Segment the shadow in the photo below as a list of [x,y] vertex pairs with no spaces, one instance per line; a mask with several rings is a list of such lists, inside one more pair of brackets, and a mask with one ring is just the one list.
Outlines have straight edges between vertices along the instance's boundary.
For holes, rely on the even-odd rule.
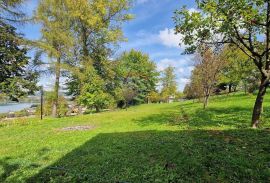
[[[231,106],[225,107],[209,107],[205,110],[201,107],[201,103],[185,103],[178,106],[175,106],[174,109],[168,110],[163,111],[162,113],[149,115],[139,119],[135,119],[136,123],[142,126],[146,126],[154,124],[179,125],[184,125],[193,129],[210,128],[224,127],[233,128],[239,128],[241,129],[250,127],[250,124],[252,108],[246,107]],[[270,117],[268,111],[270,110],[265,110],[265,118]]]
[[171,125],[175,125],[179,124],[177,120],[180,115],[181,117],[182,107],[181,105],[174,105],[176,106],[167,107],[162,110],[162,112],[158,111],[158,113],[149,115],[144,116],[146,117],[135,118],[134,121],[135,122],[141,126],[148,126],[154,124],[162,125],[163,124]]
[[8,162],[12,159],[8,157],[5,158],[0,160],[0,167],[2,168],[2,172],[4,173],[0,174],[0,182],[4,182],[8,177],[12,175],[12,173],[20,168],[20,165],[16,163],[12,163]]
[[242,107],[216,108],[212,108],[210,107],[205,110],[201,109],[199,109],[195,110],[194,114],[192,114],[192,116],[189,122],[189,126],[193,128],[197,128],[214,127],[212,128],[218,127],[222,127],[226,126],[232,128],[249,128],[250,126],[251,109],[250,109],[246,107]]
[[270,135],[269,131],[255,130],[246,129],[246,130],[211,131],[201,130],[191,130],[171,132],[172,131],[146,131],[100,134],[66,155],[53,164],[42,170],[37,174],[28,179],[27,182],[97,182],[105,183],[106,182],[270,182]]

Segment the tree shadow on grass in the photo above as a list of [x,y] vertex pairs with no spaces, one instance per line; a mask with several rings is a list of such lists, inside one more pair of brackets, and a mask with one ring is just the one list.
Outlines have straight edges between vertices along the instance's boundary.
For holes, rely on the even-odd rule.
[[218,108],[210,107],[204,110],[200,107],[193,108],[191,111],[189,107],[193,104],[183,104],[174,108],[177,110],[167,110],[162,113],[150,115],[136,120],[134,121],[141,126],[145,126],[153,124],[181,125],[179,126],[184,125],[188,126],[193,129],[196,128],[210,128],[223,127],[225,126],[231,128],[246,128],[250,127],[251,115],[251,109],[247,107],[230,107]]
[[20,168],[20,165],[17,163],[10,163],[11,158],[7,157],[5,158],[0,160],[0,166],[2,169],[2,174],[0,174],[0,182],[4,182],[8,177],[12,175],[12,173]]
[[117,133],[100,134],[66,155],[53,164],[42,170],[37,174],[27,180],[27,182],[112,182],[270,182],[270,135],[269,131],[247,130],[210,131],[200,130],[192,130],[172,132],[170,131],[148,131]]
[[196,128],[202,128],[209,127],[209,128],[213,127],[213,128],[221,126],[226,126],[232,128],[246,128],[250,127],[251,119],[251,111],[249,108],[245,107],[231,107],[229,108],[209,108],[205,110],[201,109],[197,109],[194,114],[190,117],[189,126]]

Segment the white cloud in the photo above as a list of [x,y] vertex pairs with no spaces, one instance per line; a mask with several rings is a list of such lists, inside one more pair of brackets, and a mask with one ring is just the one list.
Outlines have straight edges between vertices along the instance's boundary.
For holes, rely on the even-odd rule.
[[177,77],[178,90],[183,91],[185,85],[189,82],[190,82],[189,78],[194,67],[192,66],[193,62],[192,60],[193,56],[189,56],[185,55],[187,56],[182,56],[182,58],[178,59],[171,59],[167,58],[163,59],[158,62],[157,63],[157,67],[158,71],[162,71],[169,66],[171,66],[175,68],[175,73]]
[[[133,48],[137,49],[144,46],[161,45],[165,46],[169,48],[176,48],[183,49],[187,46],[182,43],[181,42],[183,38],[183,36],[179,34],[175,34],[173,28],[166,28],[162,30],[161,30],[157,33],[150,33],[144,30],[139,30],[136,34],[135,32],[136,39],[127,42],[123,44],[126,49],[130,49]],[[180,45],[178,44],[181,43]]]
[[169,66],[170,66],[174,67],[177,73],[183,73],[187,71],[189,72],[194,68],[190,65],[192,65],[192,57],[190,56],[183,56],[183,58],[179,59],[170,59],[166,58],[161,60],[158,62],[157,63],[157,67],[158,71],[162,71]]
[[191,8],[189,9],[188,10],[190,14],[193,13],[199,12],[200,11],[194,8]]
[[[159,31],[159,35],[158,36],[161,44],[162,44],[168,47],[175,47],[180,48],[179,42],[180,43],[183,37],[179,34],[175,34],[175,33],[174,29],[165,28],[164,30]],[[181,45],[181,47],[185,47],[185,45]]]
[[179,78],[178,80],[177,78],[178,88],[180,91],[183,91],[185,86],[186,86],[186,84],[190,83],[190,79],[186,78]]

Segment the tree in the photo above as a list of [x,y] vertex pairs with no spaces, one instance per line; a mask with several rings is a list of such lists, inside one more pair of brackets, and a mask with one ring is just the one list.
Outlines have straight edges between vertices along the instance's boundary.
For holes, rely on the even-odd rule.
[[19,5],[23,3],[24,0],[1,0],[0,3],[0,22],[3,22],[8,23],[6,22],[13,23],[20,23],[24,20],[21,20],[25,17],[25,13],[24,13],[20,10]]
[[223,66],[223,59],[220,55],[214,54],[214,53],[211,48],[203,46],[198,49],[198,50],[196,54],[195,61],[195,68],[192,74],[195,76],[192,78],[198,80],[193,82],[197,82],[198,88],[201,88],[200,91],[203,91],[203,98],[204,96],[203,106],[204,110],[206,108],[208,104],[209,98],[213,89],[217,82],[218,76],[219,73]]
[[87,79],[84,75],[88,75],[86,69],[89,65],[93,66],[96,73],[105,84],[106,90],[107,93],[117,98],[116,94],[119,88],[119,78],[116,72],[116,62],[110,61],[109,57],[112,57],[113,49],[117,44],[120,41],[124,40],[121,28],[123,22],[130,20],[131,16],[127,12],[130,6],[130,2],[127,0],[115,0],[109,1],[105,0],[91,1],[67,1],[67,4],[72,22],[71,30],[72,30],[75,43],[74,50],[74,59],[69,64],[73,67],[66,83],[67,84],[68,94],[73,96],[74,99],[80,95],[83,85]]
[[156,91],[151,91],[148,95],[148,102],[151,103],[156,103],[160,102],[161,98],[159,93]]
[[196,73],[196,69],[195,68],[192,72],[190,80],[190,82],[186,84],[183,92],[185,96],[185,98],[190,99],[201,99],[199,98],[203,97],[203,88],[201,86],[200,79]]
[[28,94],[33,94],[37,89],[36,85],[37,81],[37,74],[28,69],[29,63],[29,57],[27,57],[27,50],[21,42],[22,36],[16,33],[16,28],[3,22],[0,22],[0,93],[8,96],[12,99],[17,100],[21,97]]
[[224,59],[224,65],[221,71],[221,73],[219,79],[219,83],[225,83],[227,84],[229,89],[229,94],[230,92],[231,94],[233,86],[236,90],[236,88],[241,82],[243,83],[245,92],[247,91],[248,79],[250,75],[251,77],[251,71],[255,70],[256,69],[254,65],[250,60],[250,58],[243,53],[243,52],[233,45],[230,45],[223,48],[221,55]]
[[89,108],[95,107],[96,111],[96,112],[100,112],[101,109],[111,106],[114,101],[113,98],[106,90],[105,82],[99,77],[93,68],[89,67],[88,67],[87,71],[88,71],[87,79],[81,90],[81,93],[78,99],[79,103],[80,103],[88,107]]
[[132,100],[133,105],[134,104],[138,104],[146,102],[148,94],[152,91],[154,91],[157,83],[158,77],[157,79],[158,73],[156,70],[156,65],[149,58],[149,56],[139,51],[132,50],[129,52],[124,52],[120,57],[118,60],[118,66],[121,82],[121,88],[126,90],[126,88],[133,91],[136,94]]
[[174,67],[170,66],[169,66],[164,70],[163,75],[162,79],[161,77],[162,87],[161,94],[167,103],[169,101],[169,97],[173,96],[175,97],[177,91],[177,87],[176,76],[174,72]]
[[229,0],[224,1],[216,0],[197,0],[198,11],[189,11],[185,6],[181,10],[175,12],[174,20],[176,25],[175,29],[177,33],[183,34],[183,43],[191,46],[186,49],[186,53],[192,53],[199,43],[216,44],[234,44],[240,49],[253,61],[261,75],[260,78],[260,86],[254,106],[252,118],[252,127],[257,128],[260,122],[260,118],[262,111],[264,96],[269,85],[270,75],[270,22],[270,1],[258,0],[239,0],[241,1]]
[[63,67],[63,62],[68,58],[70,49],[73,45],[73,41],[70,30],[70,23],[69,15],[67,11],[67,7],[64,0],[42,0],[39,4],[35,17],[36,21],[38,21],[42,26],[41,33],[42,31],[42,39],[39,43],[40,48],[41,48],[46,52],[49,57],[51,61],[50,66],[55,74],[54,95],[55,95],[53,105],[52,116],[57,117],[58,115],[59,93],[61,72]]

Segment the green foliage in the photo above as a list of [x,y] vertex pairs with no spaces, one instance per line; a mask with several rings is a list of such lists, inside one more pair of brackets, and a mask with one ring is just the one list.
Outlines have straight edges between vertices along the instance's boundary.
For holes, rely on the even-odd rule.
[[245,88],[249,83],[249,78],[250,80],[253,74],[253,77],[255,72],[256,74],[256,70],[255,66],[247,55],[244,54],[241,50],[236,47],[232,45],[229,46],[224,48],[221,55],[225,61],[224,66],[221,71],[220,77],[219,78],[219,82],[221,83],[225,83],[229,86],[238,86],[242,82]]
[[159,93],[155,91],[151,91],[148,95],[148,101],[151,103],[157,103],[161,101],[161,97]]
[[175,100],[179,101],[180,100],[184,98],[184,93],[179,91],[177,91],[175,95]]
[[[54,92],[45,92],[44,101],[43,110],[43,114],[46,116],[51,116],[52,114],[53,107],[53,103],[55,100],[55,96]],[[61,117],[66,116],[66,115],[68,111],[68,105],[67,101],[63,96],[59,96],[58,101],[58,105],[57,114],[58,112],[57,116]],[[40,110],[40,104],[37,108],[36,115],[39,116],[40,116],[41,111]]]
[[81,89],[81,93],[78,98],[79,103],[80,103],[89,108],[90,108],[94,107],[98,113],[102,109],[112,106],[112,105],[114,101],[112,96],[107,92],[104,80],[99,77],[100,76],[96,74],[94,69],[88,68],[86,77],[86,80],[84,80],[84,84]]
[[158,73],[156,70],[156,65],[150,60],[148,55],[142,53],[142,52],[134,50],[129,51],[131,52],[124,52],[120,57],[118,63],[118,67],[120,75],[122,85],[121,88],[128,88],[132,90],[135,94],[132,100],[133,105],[134,104],[138,104],[146,102],[147,96],[149,92],[154,91],[158,80]]
[[37,90],[36,84],[37,80],[37,74],[28,69],[29,62],[29,58],[27,56],[27,49],[23,46],[21,41],[22,39],[21,35],[16,33],[16,28],[10,25],[4,23],[0,21],[0,93],[4,94],[12,98],[18,98],[25,95],[29,94],[33,94],[33,92]]
[[170,66],[166,68],[163,73],[163,77],[161,78],[162,86],[161,95],[164,100],[164,101],[168,101],[169,97],[173,96],[174,98],[175,96],[177,91],[177,87],[176,76],[174,72],[175,72],[175,68],[171,66]]
[[[186,51],[195,51],[194,48],[196,48],[198,43],[206,42],[217,43],[231,43],[235,44],[247,53],[254,51],[252,46],[256,47],[258,52],[263,52],[262,48],[262,44],[265,44],[264,40],[260,40],[259,37],[262,33],[265,33],[266,26],[262,25],[265,23],[267,12],[267,1],[259,0],[243,0],[239,1],[231,0],[224,1],[214,0],[196,0],[197,6],[197,11],[189,11],[185,6],[180,10],[175,11],[174,19],[176,27],[176,32],[183,34],[183,40],[184,44],[192,46]],[[247,45],[250,40],[255,45]]]
[[[117,46],[118,42],[124,40],[122,30],[122,23],[131,19],[131,17],[127,11],[130,7],[130,0],[117,0],[109,1],[105,0],[93,1],[93,2],[81,0],[79,1],[63,1],[65,2],[69,12],[69,16],[72,22],[71,29],[73,32],[74,44],[74,56],[72,61],[69,61],[69,66],[68,70],[71,72],[66,83],[69,95],[73,96],[74,99],[79,98],[84,98],[83,102],[89,104],[95,99],[92,95],[90,101],[86,102],[86,97],[82,91],[88,91],[93,90],[94,85],[88,86],[88,89],[85,88],[84,83],[90,80],[88,70],[84,68],[93,67],[93,75],[98,75],[94,78],[99,78],[97,82],[102,82],[102,93],[96,93],[102,101],[96,101],[93,103],[99,103],[98,106],[103,107],[110,105],[113,96],[113,100],[118,100],[120,92],[120,78],[116,68],[116,62],[110,61],[109,57],[111,57],[113,53],[113,49]],[[95,90],[100,92],[100,87]],[[107,98],[111,101],[106,101]]]

